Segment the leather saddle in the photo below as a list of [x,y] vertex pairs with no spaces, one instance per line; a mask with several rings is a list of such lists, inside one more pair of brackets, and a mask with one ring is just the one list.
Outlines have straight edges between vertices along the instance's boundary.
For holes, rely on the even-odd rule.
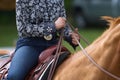
[[[53,45],[55,46],[52,46],[45,50],[39,55],[38,64],[35,68],[31,70],[29,74],[27,75],[26,80],[39,80],[37,79],[42,80],[48,80],[46,79],[47,77],[45,76],[48,76],[50,68],[51,65],[54,60],[55,54],[57,47],[57,45]],[[13,53],[5,63],[3,63],[3,64],[0,68],[0,80],[4,79],[7,74],[9,67],[7,69],[6,66],[9,62],[10,64],[13,55]],[[66,48],[62,46],[61,48],[60,57],[61,59],[58,60],[57,68],[70,54],[70,53],[67,48]]]
[[[27,77],[26,80],[39,80],[37,79],[42,80],[47,80],[48,75],[50,70],[50,67],[52,63],[54,60],[55,54],[57,47],[57,45],[53,46],[52,46],[42,52],[39,57],[38,64],[30,73]],[[66,48],[62,46],[60,54],[60,59],[59,57],[58,63],[56,67],[57,68],[70,54],[70,53],[67,48]]]

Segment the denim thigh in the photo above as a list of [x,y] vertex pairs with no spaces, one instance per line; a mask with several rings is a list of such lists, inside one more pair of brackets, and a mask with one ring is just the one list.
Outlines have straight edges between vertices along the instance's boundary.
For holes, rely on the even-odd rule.
[[39,47],[27,46],[23,46],[18,49],[16,51],[12,60],[11,65],[8,72],[7,80],[25,80],[26,75],[28,74],[31,69],[37,65],[38,61],[39,54],[45,49],[44,47],[40,47],[39,49]]

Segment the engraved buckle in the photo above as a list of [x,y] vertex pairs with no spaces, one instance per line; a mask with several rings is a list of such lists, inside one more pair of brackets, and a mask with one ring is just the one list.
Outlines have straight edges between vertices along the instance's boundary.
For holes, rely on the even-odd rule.
[[44,36],[45,41],[46,40],[51,40],[53,38],[52,34],[48,34],[50,35]]

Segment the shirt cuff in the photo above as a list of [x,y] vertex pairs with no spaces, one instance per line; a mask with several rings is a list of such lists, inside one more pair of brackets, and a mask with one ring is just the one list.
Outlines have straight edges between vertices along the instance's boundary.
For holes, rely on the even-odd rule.
[[56,33],[56,30],[54,22],[47,22],[45,25],[44,29],[44,33],[43,31],[44,35],[48,36],[47,35]]

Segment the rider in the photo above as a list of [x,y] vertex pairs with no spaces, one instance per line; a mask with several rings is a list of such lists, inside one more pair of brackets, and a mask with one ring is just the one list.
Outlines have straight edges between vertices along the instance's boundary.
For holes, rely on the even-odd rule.
[[17,27],[19,38],[17,42],[16,47],[15,53],[12,59],[12,60],[8,73],[7,80],[25,80],[26,75],[28,74],[31,69],[37,65],[38,61],[39,54],[44,50],[49,47],[58,43],[58,38],[57,33],[62,29],[60,28],[64,28],[64,32],[65,40],[69,41],[69,42],[72,46],[76,46],[77,44],[76,40],[74,39],[73,35],[76,36],[77,39],[80,39],[79,38],[78,34],[75,33],[70,31],[69,27],[66,26],[66,16],[64,6],[64,0],[16,0],[16,19]]

